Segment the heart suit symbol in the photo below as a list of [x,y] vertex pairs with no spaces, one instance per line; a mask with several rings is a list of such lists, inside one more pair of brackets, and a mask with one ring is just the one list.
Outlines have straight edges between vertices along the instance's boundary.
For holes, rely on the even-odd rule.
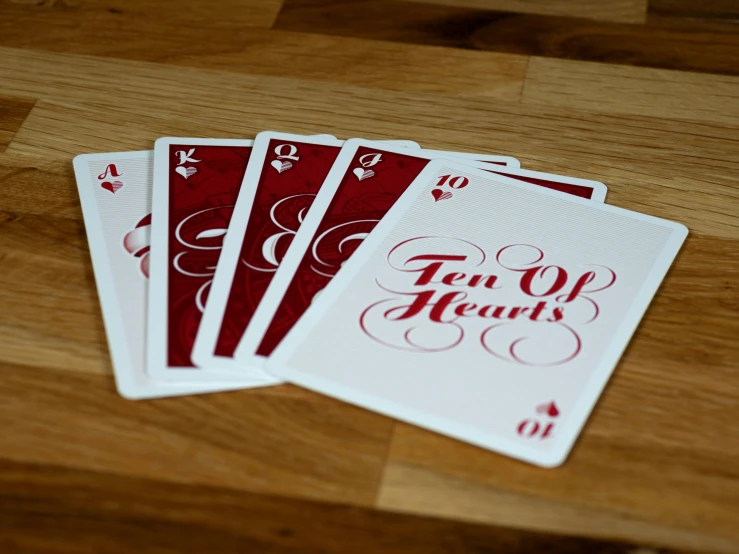
[[536,413],[545,414],[553,418],[559,416],[560,412],[556,405],[554,401],[540,405],[536,407]]
[[121,188],[124,186],[124,183],[120,181],[105,181],[100,184],[102,188],[109,191],[114,194]]
[[353,169],[353,173],[359,181],[369,178],[375,175],[374,171],[372,170],[360,168]]
[[274,160],[269,164],[276,169],[279,174],[293,167],[293,164],[289,161]]
[[190,167],[180,166],[175,169],[175,171],[186,179],[198,172],[195,167]]
[[431,193],[433,197],[435,202],[437,202],[441,200],[445,200],[450,198],[454,195],[448,191],[443,191],[440,189],[436,188],[432,189]]

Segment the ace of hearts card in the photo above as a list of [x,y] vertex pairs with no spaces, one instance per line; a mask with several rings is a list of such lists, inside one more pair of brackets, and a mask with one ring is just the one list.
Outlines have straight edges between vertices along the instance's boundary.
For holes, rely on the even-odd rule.
[[445,159],[428,164],[321,293],[312,299],[309,308],[268,359],[267,370],[290,382],[534,464],[553,468],[564,461],[625,348],[688,233],[683,225],[520,182],[502,182],[493,174]]
[[155,380],[149,375],[146,365],[146,327],[148,283],[150,271],[150,243],[153,151],[139,151],[79,155],[74,160],[74,168],[102,313],[111,356],[117,390],[123,397],[134,400],[213,392],[236,388],[233,384],[189,383],[169,383]]

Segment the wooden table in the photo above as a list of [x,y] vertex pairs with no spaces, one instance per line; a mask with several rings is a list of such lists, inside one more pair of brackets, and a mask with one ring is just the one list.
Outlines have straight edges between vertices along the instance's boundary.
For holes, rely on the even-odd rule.
[[[311,553],[652,552],[651,548],[730,553],[739,551],[739,27],[736,0],[468,0],[397,1],[247,0],[0,0],[0,551],[4,553]],[[565,466],[554,470],[539,469],[291,386],[137,403],[116,396],[72,169],[71,158],[80,153],[148,149],[160,135],[248,138],[264,129],[385,139],[411,138],[430,148],[507,154],[520,158],[524,167],[605,181],[611,204],[683,222],[692,231]]]

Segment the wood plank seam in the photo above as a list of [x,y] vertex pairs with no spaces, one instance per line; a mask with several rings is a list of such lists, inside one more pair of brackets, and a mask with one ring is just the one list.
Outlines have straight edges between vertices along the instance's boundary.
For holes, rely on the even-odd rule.
[[29,115],[36,103],[35,99],[12,97],[4,97],[0,96],[0,153],[3,153],[10,145],[15,136]]

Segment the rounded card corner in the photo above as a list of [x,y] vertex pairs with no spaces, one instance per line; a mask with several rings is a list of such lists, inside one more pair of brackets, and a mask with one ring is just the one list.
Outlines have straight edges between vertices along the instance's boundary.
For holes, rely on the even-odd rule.
[[542,457],[535,460],[533,459],[529,459],[530,462],[540,467],[547,469],[552,469],[560,467],[565,463],[569,456],[571,449],[569,445],[565,445],[565,447],[553,450]]
[[173,137],[165,136],[167,137],[161,137],[155,140],[154,145],[155,149],[164,147],[173,141]]
[[119,395],[123,398],[130,401],[136,401],[141,400],[144,398],[134,387],[130,387],[127,385],[123,385],[119,383],[116,383],[116,389]]

